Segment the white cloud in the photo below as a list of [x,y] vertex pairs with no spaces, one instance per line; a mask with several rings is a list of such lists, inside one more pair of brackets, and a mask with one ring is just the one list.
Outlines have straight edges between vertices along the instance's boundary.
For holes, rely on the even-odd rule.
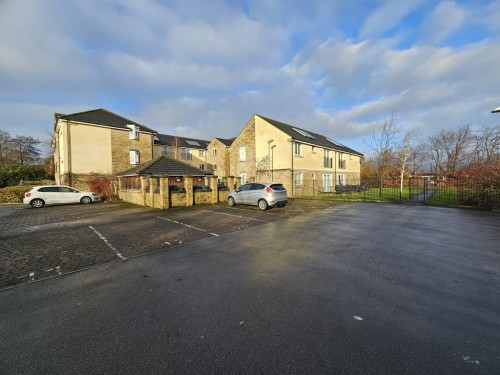
[[453,1],[445,1],[438,4],[423,23],[421,41],[424,44],[436,45],[442,42],[451,35],[462,27],[466,18],[466,14],[465,10],[461,8]]
[[423,2],[423,0],[403,1],[395,1],[387,0],[386,2],[370,14],[366,19],[360,33],[361,37],[366,38],[375,38],[381,35],[385,32],[391,29],[400,23],[402,19],[419,7]]
[[[52,0],[0,0],[0,44],[3,48],[0,63],[0,128],[33,133],[52,126],[53,112],[70,113],[103,107],[150,126],[158,131],[202,138],[235,136],[252,115],[256,113],[322,133],[356,148],[373,125],[387,118],[394,108],[398,119],[406,124],[432,129],[488,119],[489,110],[500,105],[500,88],[499,5],[492,0],[487,7],[444,1],[435,6],[425,1],[385,1],[377,8],[369,8],[370,2],[321,1],[297,2],[259,0],[250,2],[212,1],[173,2],[150,0],[78,0],[67,2]],[[417,45],[411,45],[413,34],[423,28],[428,30]],[[464,43],[456,36],[470,30],[476,33]],[[425,24],[420,17],[427,12]]]

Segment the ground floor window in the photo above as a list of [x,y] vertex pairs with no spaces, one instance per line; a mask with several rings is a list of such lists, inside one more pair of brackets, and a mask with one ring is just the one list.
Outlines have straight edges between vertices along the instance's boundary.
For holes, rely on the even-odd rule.
[[345,183],[345,176],[343,175],[338,175],[338,185],[344,185]]
[[323,192],[332,192],[332,175],[330,174],[323,174],[322,179],[322,186]]
[[302,186],[303,184],[303,173],[299,172],[296,172],[294,175],[294,182],[295,186]]
[[242,185],[247,183],[247,174],[245,173],[240,173],[241,182],[241,186]]
[[121,189],[124,190],[140,190],[141,188],[141,181],[139,176],[131,176],[127,177],[124,177],[120,179],[121,183]]

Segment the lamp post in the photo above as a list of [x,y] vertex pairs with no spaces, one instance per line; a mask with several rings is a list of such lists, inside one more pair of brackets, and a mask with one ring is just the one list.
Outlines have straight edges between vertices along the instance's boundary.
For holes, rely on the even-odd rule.
[[270,150],[271,150],[270,146],[273,141],[274,141],[273,139],[269,139],[267,142],[268,146],[268,178],[270,177],[271,173],[271,169]]
[[274,146],[271,146],[271,182],[275,181],[274,180],[273,178],[274,166],[274,148],[276,148],[276,145],[272,145]]

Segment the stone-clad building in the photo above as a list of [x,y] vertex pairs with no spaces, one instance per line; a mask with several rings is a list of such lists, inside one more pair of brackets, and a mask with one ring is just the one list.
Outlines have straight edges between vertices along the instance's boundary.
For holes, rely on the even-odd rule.
[[163,155],[174,160],[179,160],[207,173],[215,175],[219,184],[226,184],[230,181],[242,183],[257,181],[279,182],[284,184],[290,197],[311,196],[325,192],[334,192],[337,185],[360,185],[360,165],[362,154],[323,135],[259,115],[253,115],[237,136],[231,139],[215,138],[210,141],[160,134],[145,126],[103,109],[98,109],[69,115],[55,114],[53,143],[57,183],[83,188],[90,173],[114,175]]
[[54,117],[54,133],[52,146],[54,150],[55,176],[56,184],[65,184],[77,187],[85,187],[88,176],[92,173],[114,175],[135,166],[153,159],[155,131],[143,125],[103,109],[97,109],[68,115],[56,113]]

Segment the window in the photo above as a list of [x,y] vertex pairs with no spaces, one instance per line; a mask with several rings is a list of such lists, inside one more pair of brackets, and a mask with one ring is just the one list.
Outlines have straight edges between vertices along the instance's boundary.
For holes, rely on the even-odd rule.
[[205,150],[199,150],[199,157],[205,157]]
[[333,164],[332,159],[330,156],[330,151],[328,150],[324,150],[324,164],[323,164],[325,168],[332,168]]
[[40,192],[59,192],[59,188],[56,186],[52,186],[50,187],[44,187],[37,190]]
[[263,190],[265,187],[265,185],[256,183],[252,183],[251,185],[250,183],[250,189],[248,190]]
[[205,170],[205,164],[200,164],[199,167],[200,170]]
[[303,173],[295,173],[294,178],[294,182],[295,186],[302,186],[303,184]]
[[213,149],[212,150],[212,156],[216,156],[217,154],[217,149],[215,148]]
[[129,150],[129,152],[130,164],[134,164],[133,165],[139,164],[140,159],[139,150]]
[[241,183],[242,184],[246,184],[247,180],[247,174],[245,173],[240,173]]
[[184,159],[188,160],[192,160],[192,155],[190,151],[190,149],[185,148],[181,148],[181,158]]
[[343,153],[339,153],[339,157],[338,166],[340,169],[345,169],[346,167],[346,162],[344,158],[344,154]]
[[296,142],[294,144],[294,154],[297,155],[301,155],[301,144]]
[[240,154],[239,152],[240,161],[246,161],[246,148],[247,147],[244,146],[240,147]]
[[215,170],[217,170],[217,164],[216,163],[212,165],[212,169]]
[[344,175],[338,175],[338,185],[344,185],[345,179],[344,180]]
[[129,139],[138,140],[139,136],[139,127],[135,125],[129,124],[131,125],[125,125],[130,129],[129,132]]
[[316,153],[315,148],[316,150],[315,146],[313,146],[311,147],[312,151],[311,151],[314,155]]

